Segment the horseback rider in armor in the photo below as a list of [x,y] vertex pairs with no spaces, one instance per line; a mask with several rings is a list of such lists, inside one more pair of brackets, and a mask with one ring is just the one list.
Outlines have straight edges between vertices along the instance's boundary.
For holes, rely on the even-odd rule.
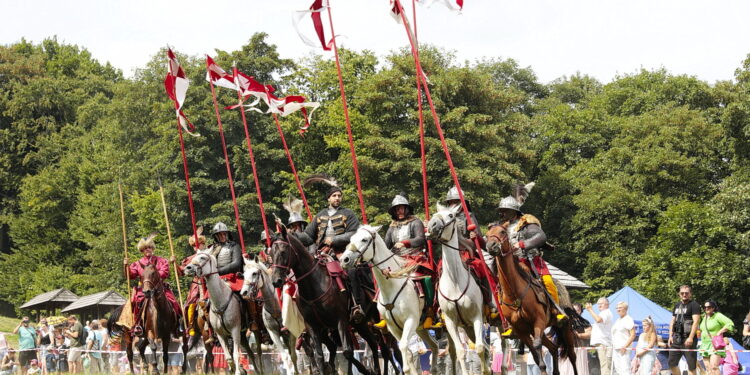
[[502,199],[497,207],[503,224],[507,231],[509,242],[514,250],[514,254],[530,271],[534,276],[542,281],[548,296],[553,302],[559,313],[556,318],[561,321],[567,318],[563,313],[563,309],[559,305],[559,295],[546,263],[542,258],[543,250],[552,247],[546,242],[547,238],[542,228],[540,221],[534,216],[530,214],[525,214],[521,211],[521,207],[525,201],[534,185],[534,182],[524,185],[516,185],[513,190],[513,194]]
[[[156,234],[153,234],[146,238],[142,238],[138,243],[137,248],[144,255],[139,260],[130,264],[127,257],[124,258],[125,273],[128,272],[130,280],[140,280],[144,269],[149,265],[153,265],[162,280],[167,280],[170,274],[169,267],[169,262],[164,258],[153,255],[155,248],[155,244],[153,240]],[[142,313],[143,303],[145,296],[141,284],[133,288],[131,303],[134,319],[133,334],[139,336],[143,334],[142,319]],[[182,316],[181,309],[178,302],[170,288],[165,284],[164,292],[165,296],[172,306],[175,314],[178,318]],[[174,263],[174,257],[169,260]]]
[[[336,261],[327,263],[331,275],[340,275],[344,272],[337,260],[336,256],[344,252],[351,238],[356,232],[360,224],[354,212],[341,206],[343,194],[335,179],[320,175],[310,176],[305,181],[305,185],[317,182],[324,182],[330,186],[325,195],[329,205],[315,216],[312,223],[306,227],[305,231],[296,233],[297,237],[305,246],[316,245],[319,253],[333,256]],[[361,321],[364,317],[363,311],[361,307],[364,298],[358,277],[359,268],[354,268],[347,271],[347,277],[354,304],[351,313],[351,319],[356,322]]]
[[222,280],[226,282],[233,291],[238,293],[241,290],[243,282],[237,275],[243,273],[243,262],[242,251],[238,243],[233,241],[227,225],[221,222],[217,222],[214,226],[212,232],[214,243],[209,247],[207,251],[216,258],[218,274]]
[[[427,297],[424,302],[427,307],[427,316],[424,324],[426,328],[435,328],[440,326],[433,326],[433,316],[436,310],[435,305],[433,280],[437,280],[437,274],[435,265],[426,252],[425,230],[422,221],[413,214],[413,208],[407,199],[406,194],[402,192],[395,196],[388,211],[392,219],[384,239],[385,244],[390,250],[417,265],[414,273],[417,278],[421,278],[416,284],[420,297],[425,297],[425,288],[427,292]],[[385,326],[385,321],[381,321],[377,326],[381,323]]]
[[[498,307],[495,305],[494,300],[488,279],[496,276],[486,271],[492,263],[493,257],[486,251],[482,251],[483,258],[475,248],[474,239],[478,240],[479,246],[483,249],[487,246],[480,228],[480,224],[472,211],[469,200],[465,198],[467,209],[474,227],[472,231],[467,230],[468,226],[466,215],[463,210],[459,210],[456,219],[457,230],[463,238],[459,242],[463,251],[465,249],[461,242],[465,242],[465,246],[469,251],[468,256],[464,256],[464,260],[478,279],[485,301],[488,301],[487,306],[490,308],[491,318],[495,319],[498,315]],[[445,202],[450,209],[461,204],[458,188],[454,186],[447,192]],[[485,262],[486,268],[481,264]]]

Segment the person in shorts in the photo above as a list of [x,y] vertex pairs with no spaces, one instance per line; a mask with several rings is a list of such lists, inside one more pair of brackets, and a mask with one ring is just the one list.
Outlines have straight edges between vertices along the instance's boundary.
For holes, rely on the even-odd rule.
[[82,369],[82,355],[84,343],[81,339],[84,328],[74,315],[68,316],[68,328],[64,330],[64,336],[68,338],[70,342],[68,354],[67,356],[69,371],[74,374],[81,373]]
[[21,368],[22,374],[25,375],[30,365],[30,360],[37,360],[37,333],[35,329],[30,326],[30,320],[28,316],[24,316],[18,326],[14,329],[13,333],[18,335],[19,348],[20,352],[18,357]]
[[184,359],[184,355],[181,351],[181,346],[182,340],[180,337],[174,338],[174,336],[168,346],[168,361],[169,371],[167,372],[177,375],[181,373]]
[[670,328],[668,344],[670,349],[685,349],[681,350],[670,351],[668,362],[672,375],[680,375],[679,362],[682,356],[684,356],[687,364],[689,375],[696,375],[697,353],[695,350],[697,346],[697,338],[696,333],[700,322],[701,308],[699,304],[692,300],[692,292],[691,287],[687,285],[682,285],[679,290],[680,301],[675,306],[673,310],[673,316],[670,324]]

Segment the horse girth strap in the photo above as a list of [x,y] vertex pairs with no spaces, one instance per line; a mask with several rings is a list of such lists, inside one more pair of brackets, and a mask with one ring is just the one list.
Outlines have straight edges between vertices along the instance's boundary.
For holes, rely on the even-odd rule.
[[237,298],[239,303],[239,297],[237,296],[233,293],[231,293],[230,298],[228,298],[226,302],[221,306],[219,307],[214,306],[216,305],[211,304],[211,308],[210,306],[211,311],[221,316],[225,313],[227,308],[228,308],[229,303],[231,302],[233,298]]

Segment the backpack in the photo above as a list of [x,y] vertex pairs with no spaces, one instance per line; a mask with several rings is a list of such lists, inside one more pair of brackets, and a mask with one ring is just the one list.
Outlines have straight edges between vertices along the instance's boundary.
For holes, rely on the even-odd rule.
[[100,350],[101,348],[101,341],[97,335],[97,332],[91,332],[92,340],[92,345],[91,350]]
[[88,330],[84,327],[83,326],[81,332],[79,332],[79,336],[77,341],[82,344],[85,345],[86,342],[88,337]]

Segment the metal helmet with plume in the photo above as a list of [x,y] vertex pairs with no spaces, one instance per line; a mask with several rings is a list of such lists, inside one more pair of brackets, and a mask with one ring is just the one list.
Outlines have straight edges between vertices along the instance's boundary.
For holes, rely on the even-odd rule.
[[500,209],[509,209],[521,212],[521,207],[524,203],[528,197],[530,192],[535,185],[534,181],[527,184],[518,184],[514,185],[511,195],[506,197],[501,200],[497,208]]
[[191,247],[199,247],[201,246],[196,246],[195,241],[196,241],[196,237],[197,236],[199,244],[205,244],[206,242],[206,237],[202,235],[203,230],[203,226],[199,226],[196,231],[196,236],[191,236],[189,236],[188,241]]
[[283,204],[284,209],[289,212],[289,217],[287,225],[291,225],[298,222],[302,222],[307,223],[301,214],[303,207],[303,201],[297,198],[292,195],[288,195]]
[[307,187],[315,183],[322,183],[326,184],[330,186],[326,193],[326,199],[328,199],[333,193],[342,191],[336,179],[325,174],[322,173],[309,176],[304,181],[304,186]]

